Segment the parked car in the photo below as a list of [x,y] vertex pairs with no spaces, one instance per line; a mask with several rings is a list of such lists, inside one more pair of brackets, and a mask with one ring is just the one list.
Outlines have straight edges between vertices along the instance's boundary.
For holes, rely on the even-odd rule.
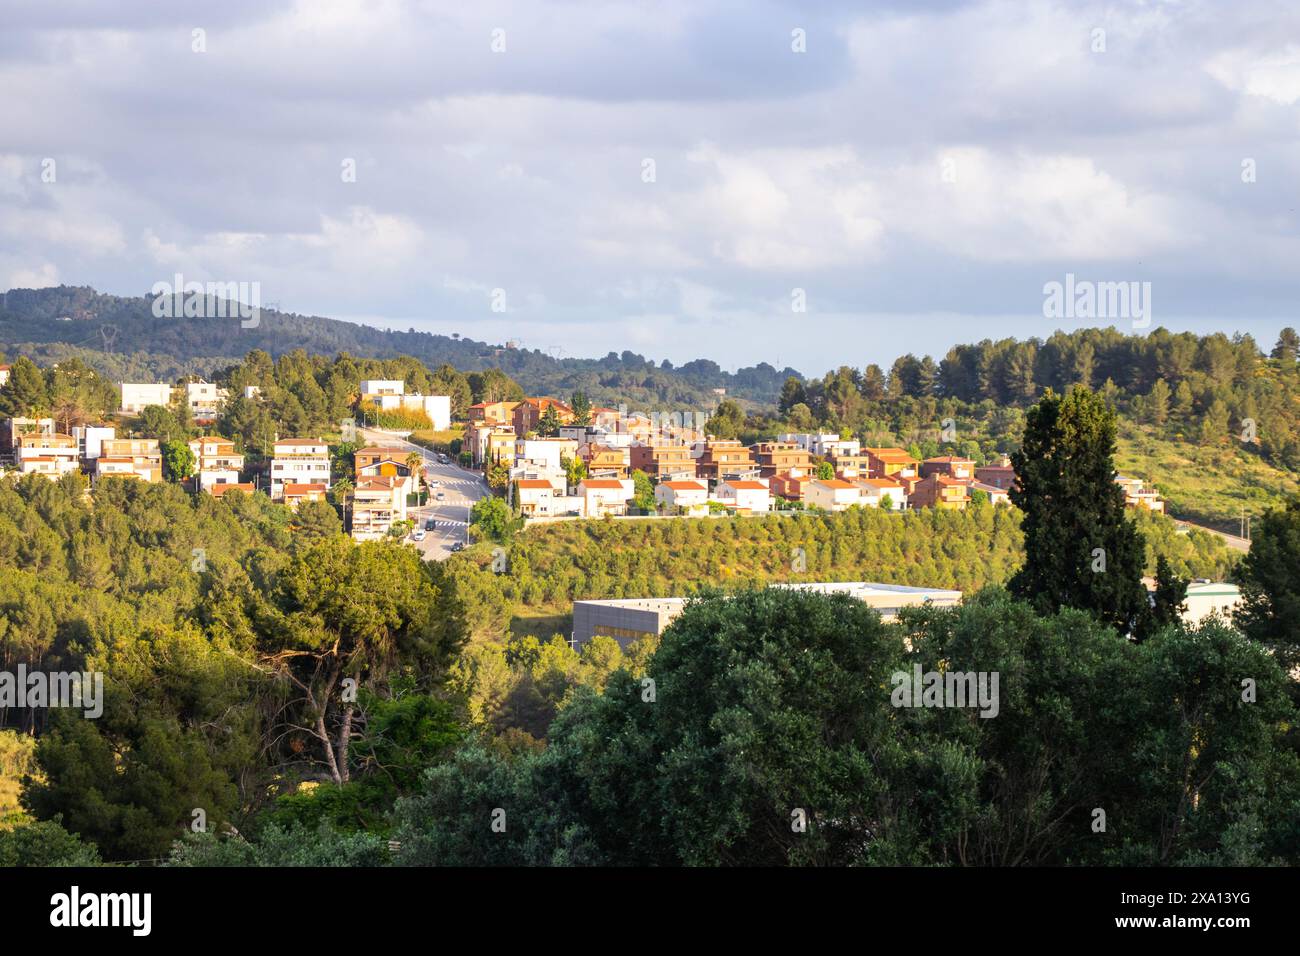
[[426,538],[426,530],[418,528],[412,532],[412,539],[417,542],[422,541]]

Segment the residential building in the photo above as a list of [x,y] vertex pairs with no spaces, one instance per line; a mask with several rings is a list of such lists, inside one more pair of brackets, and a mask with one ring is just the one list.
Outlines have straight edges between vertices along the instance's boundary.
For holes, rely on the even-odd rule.
[[1228,620],[1242,599],[1238,585],[1222,582],[1214,582],[1202,579],[1189,583],[1184,603],[1185,607],[1182,620],[1189,624],[1196,624],[1212,614],[1216,614]]
[[811,455],[825,457],[829,454],[828,448],[837,445],[840,441],[839,433],[832,432],[821,432],[819,433],[790,433],[777,435],[777,441],[783,444],[793,444],[805,450]]
[[373,540],[385,538],[394,524],[407,520],[407,498],[411,480],[405,476],[359,477],[353,491],[351,509],[352,524],[351,535],[356,540]]
[[282,439],[274,442],[271,466],[271,499],[278,501],[283,499],[285,484],[301,484],[324,483],[328,489],[331,483],[331,467],[328,445],[320,439]]
[[240,474],[245,464],[245,457],[237,452],[233,442],[222,438],[209,436],[191,440],[188,445],[195,458],[195,475],[200,490],[209,491],[215,485],[240,483]]
[[246,483],[229,483],[212,485],[208,490],[213,497],[219,499],[223,497],[228,493],[234,491],[246,494],[251,494],[255,493],[255,485],[250,482]]
[[547,397],[527,398],[522,402],[516,404],[512,411],[512,423],[517,434],[523,436],[531,432],[536,431],[543,415],[550,409],[554,409],[560,423],[572,422],[574,415],[573,410],[566,404],[555,399]]
[[892,478],[917,477],[919,462],[903,449],[895,447],[867,447],[862,450],[869,457],[871,472],[869,477]]
[[[686,606],[684,597],[574,601],[573,607],[573,628],[570,641],[575,648],[581,648],[597,636],[613,637],[625,650],[632,642],[649,637],[658,637]],[[955,590],[917,587],[869,582],[804,583],[780,584],[772,586],[829,594],[846,594],[877,610],[885,621],[894,620],[902,608],[923,605],[950,607],[960,604],[962,592]]]
[[714,497],[718,502],[740,514],[750,515],[768,513],[771,509],[771,494],[767,482],[755,479],[737,479],[733,478],[720,481],[714,489]]
[[563,481],[555,482],[545,479],[523,478],[515,482],[515,492],[520,513],[528,517],[549,517],[567,515],[581,515],[584,501],[583,497],[566,495]]
[[797,444],[789,442],[761,442],[749,447],[761,478],[770,479],[779,475],[789,475],[796,478],[807,476],[812,470],[811,453]]
[[804,501],[807,489],[812,479],[807,477],[797,478],[779,475],[770,479],[769,486],[772,494],[788,501]]
[[849,481],[868,478],[872,477],[871,459],[869,455],[863,454],[837,454],[830,457],[829,461],[835,472],[835,477]]
[[153,405],[169,407],[172,397],[172,387],[165,383],[122,383],[120,387],[121,391],[121,411],[130,414],[139,414],[144,408]]
[[[158,439],[115,438],[102,441],[100,457],[96,459],[96,475],[122,474],[127,470],[143,480],[154,483],[163,481],[162,456]],[[129,469],[123,469],[123,462],[129,463]]]
[[410,452],[406,448],[391,446],[368,446],[354,452],[354,467],[355,475],[369,477],[381,476],[410,475],[410,470],[405,461]]
[[694,479],[696,475],[696,459],[692,456],[690,447],[682,444],[658,443],[636,443],[629,448],[630,466],[632,470],[640,470],[657,481]]
[[587,476],[595,478],[609,478],[622,479],[630,476],[630,460],[629,449],[612,447],[607,445],[590,443],[578,448],[578,456],[586,462]]
[[362,396],[382,396],[386,395],[401,396],[405,394],[406,386],[404,380],[361,380],[359,389]]
[[283,503],[295,511],[302,502],[309,501],[322,501],[326,500],[327,487],[322,483],[286,483],[283,488]]
[[[547,478],[565,475],[562,459],[572,459],[578,456],[578,444],[571,439],[553,438],[536,438],[516,437],[514,443],[513,458],[513,468],[531,476]],[[520,434],[516,428],[516,436]]]
[[608,515],[626,515],[628,502],[634,497],[635,489],[633,481],[629,479],[599,479],[587,478],[578,484],[578,495],[584,500],[583,513],[587,518],[599,518]]
[[510,401],[499,401],[497,402],[482,402],[471,406],[468,410],[469,421],[493,425],[509,425],[513,427],[513,411],[520,402]]
[[691,480],[669,480],[659,482],[655,489],[656,503],[661,506],[666,513],[684,515],[694,517],[707,514],[709,495],[707,486],[702,482]]
[[513,463],[515,452],[516,433],[512,425],[493,427],[486,435],[485,464],[489,466],[501,463],[508,465]]
[[860,503],[865,506],[882,507],[887,503],[891,510],[906,510],[908,503],[908,496],[901,482],[892,479],[872,478],[860,478],[852,482],[860,488]]
[[960,509],[965,507],[968,499],[968,487],[966,483],[941,473],[935,473],[916,482],[909,499],[910,506],[914,509],[933,507],[952,509]]
[[840,479],[814,479],[808,483],[805,493],[804,500],[807,505],[834,512],[843,511],[853,505],[861,503],[861,490],[856,484]]
[[974,479],[974,463],[971,459],[953,456],[941,456],[928,459],[921,463],[920,472],[922,478],[935,474],[942,474],[955,479],[965,481]]
[[972,481],[967,483],[969,492],[972,494],[977,491],[984,493],[992,504],[998,505],[1005,504],[1010,504],[1009,493],[1006,489],[980,481]]
[[18,464],[19,439],[25,435],[38,434],[55,435],[55,424],[52,418],[33,419],[22,417],[12,417],[0,420],[0,457],[6,463]]
[[79,456],[83,462],[92,461],[100,456],[103,441],[115,439],[117,431],[113,425],[93,425],[74,426],[71,430],[71,435],[78,440]]
[[974,470],[974,475],[977,480],[986,484],[1008,491],[1013,487],[1015,480],[1015,472],[1008,457],[1004,455],[995,463],[978,467]]
[[69,434],[37,432],[18,436],[15,461],[21,474],[43,474],[53,479],[79,470],[79,451],[77,439]]
[[214,384],[201,381],[186,383],[186,399],[189,412],[197,424],[210,424],[215,422],[226,399],[226,390],[219,388]]
[[730,439],[716,439],[695,444],[694,452],[696,456],[696,477],[717,482],[732,478],[745,479],[757,478],[759,474],[758,466],[751,454],[750,449],[738,440]]
[[1126,506],[1161,513],[1165,512],[1165,501],[1155,488],[1146,484],[1142,479],[1116,475],[1114,481],[1120,486],[1124,493]]

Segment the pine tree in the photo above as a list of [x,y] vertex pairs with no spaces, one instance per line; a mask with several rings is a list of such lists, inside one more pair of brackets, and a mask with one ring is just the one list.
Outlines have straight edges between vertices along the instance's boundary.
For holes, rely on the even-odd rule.
[[1009,583],[1011,591],[1034,604],[1043,613],[1054,613],[1065,606],[1085,610],[1127,635],[1147,614],[1148,598],[1142,579],[1145,555],[1143,538],[1125,514],[1122,490],[1114,483],[1115,415],[1092,390],[1076,387],[1063,397],[1049,391],[1027,414],[1023,447],[1011,457],[1018,483],[1009,494],[1024,514],[1025,562]]

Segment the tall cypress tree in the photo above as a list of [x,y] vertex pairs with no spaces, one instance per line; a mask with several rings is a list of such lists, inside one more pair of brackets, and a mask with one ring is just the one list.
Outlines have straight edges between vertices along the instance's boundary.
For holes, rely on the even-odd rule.
[[1028,413],[1022,448],[1011,457],[1018,481],[1009,495],[1024,513],[1025,563],[1008,584],[1012,592],[1033,603],[1041,613],[1050,614],[1065,606],[1084,610],[1128,635],[1149,614],[1149,601],[1142,577],[1145,560],[1144,539],[1125,514],[1123,491],[1114,482],[1115,416],[1102,399],[1085,387],[1074,387],[1065,397],[1049,391]]

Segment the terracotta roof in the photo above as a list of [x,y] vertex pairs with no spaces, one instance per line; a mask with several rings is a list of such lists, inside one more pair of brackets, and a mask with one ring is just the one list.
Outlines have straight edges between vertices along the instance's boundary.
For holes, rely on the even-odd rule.
[[724,482],[730,488],[742,490],[768,490],[768,486],[760,482],[751,480],[729,480]]
[[863,451],[883,461],[916,461],[913,457],[904,450],[896,447],[882,448],[865,447]]
[[255,486],[251,483],[227,483],[211,485],[208,490],[215,497],[220,497],[232,490],[238,490],[245,493],[252,493]]
[[940,456],[931,458],[925,459],[925,463],[945,463],[956,464],[960,463],[969,464],[974,464],[973,460],[967,458],[952,456]]
[[285,495],[304,495],[314,493],[319,493],[324,494],[327,490],[326,485],[322,483],[285,483],[283,487]]
[[825,487],[838,490],[845,489],[852,489],[856,487],[854,484],[840,479],[817,479],[814,483],[819,484]]
[[688,490],[707,491],[706,487],[698,482],[685,480],[675,481],[672,480],[668,481],[660,482],[660,485],[674,490]]
[[899,482],[887,479],[868,478],[858,480],[858,484],[863,485],[868,485],[883,489],[900,489],[904,486]]
[[581,484],[586,488],[591,489],[623,489],[623,485],[619,480],[613,479],[584,479]]
[[518,479],[517,486],[521,489],[550,489],[553,487],[550,481],[539,479]]

